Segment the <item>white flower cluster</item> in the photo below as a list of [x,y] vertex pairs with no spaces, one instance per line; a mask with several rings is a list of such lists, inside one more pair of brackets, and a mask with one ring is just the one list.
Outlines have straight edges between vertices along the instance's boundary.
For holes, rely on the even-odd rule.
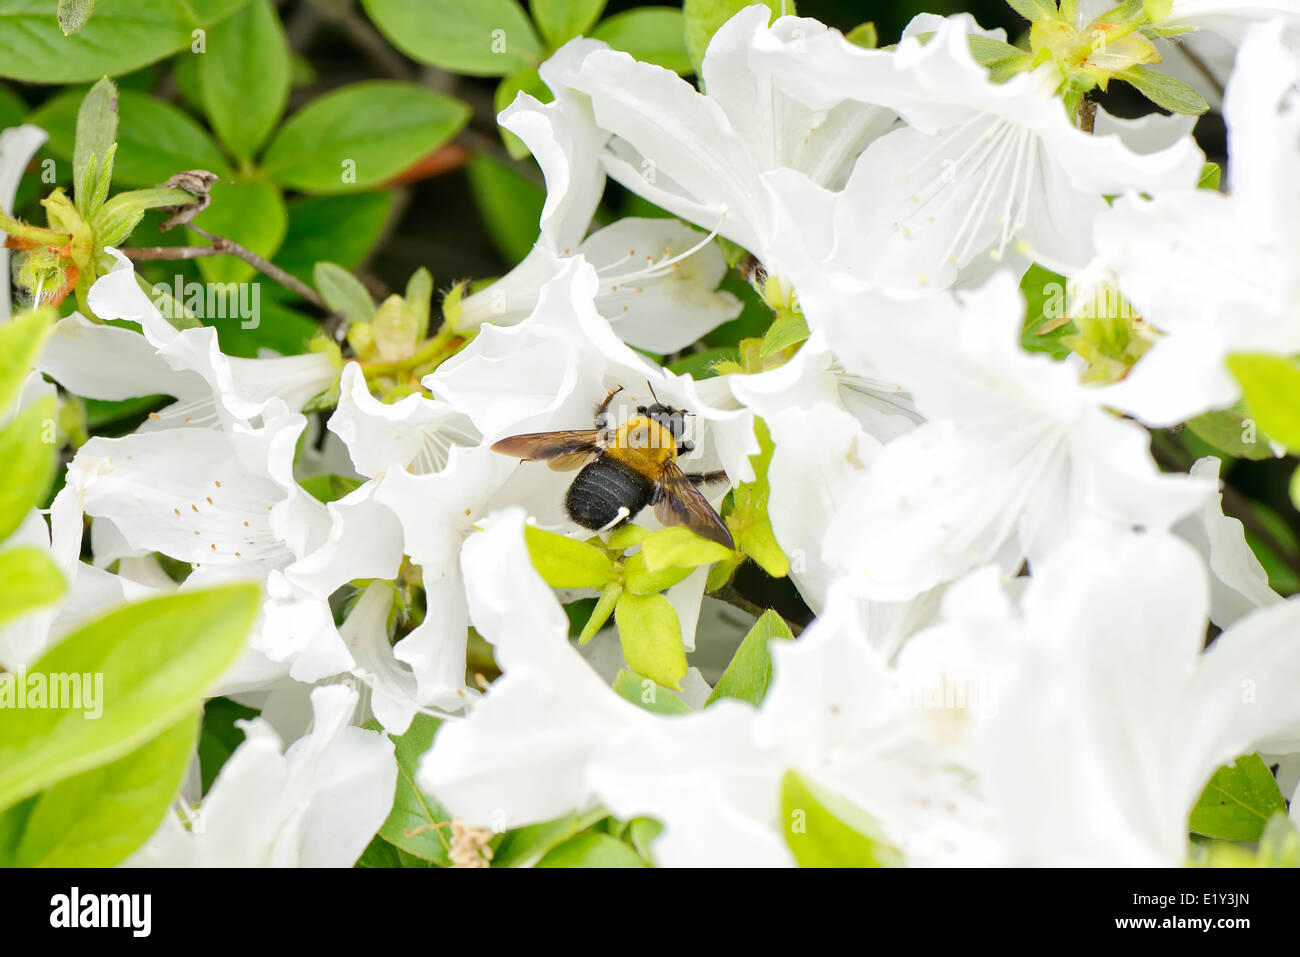
[[[1188,815],[1215,769],[1252,750],[1278,757],[1283,788],[1296,787],[1300,747],[1300,607],[1273,592],[1238,523],[1221,513],[1216,459],[1175,475],[1157,469],[1147,431],[1232,405],[1241,395],[1223,360],[1233,352],[1300,354],[1300,13],[1293,3],[1174,2],[1177,25],[1215,30],[1240,47],[1223,106],[1230,133],[1230,191],[1197,189],[1205,159],[1183,118],[1114,119],[1101,110],[1087,133],[1063,110],[1051,62],[998,83],[971,54],[971,36],[988,36],[967,16],[918,18],[895,48],[865,50],[817,22],[747,7],[714,35],[696,85],[590,39],[572,40],[541,68],[552,102],[521,94],[500,118],[541,164],[548,190],[537,246],[511,274],[460,302],[457,329],[478,333],[408,396],[390,405],[372,395],[362,363],[338,366],[325,354],[243,360],[223,355],[211,328],[176,330],[154,308],[125,258],[92,288],[90,305],[110,326],[74,315],[58,323],[39,369],[75,395],[108,400],[162,394],[176,400],[128,436],[92,439],[78,450],[53,513],[53,554],[71,582],[65,611],[0,631],[0,665],[24,665],[91,611],[126,597],[252,578],[265,586],[261,615],[242,661],[215,690],[264,709],[187,829],[169,821],[136,862],[350,864],[385,818],[394,774],[391,743],[347,725],[372,716],[397,735],[421,712],[445,716],[419,780],[463,825],[505,830],[600,806],[622,820],[650,816],[665,825],[652,850],[660,865],[790,865],[781,787],[789,770],[868,815],[907,864],[1181,865],[1188,855]],[[493,453],[492,442],[520,433],[589,427],[592,405],[616,387],[694,412],[694,464],[725,471],[733,487],[755,479],[756,419],[771,433],[769,520],[814,621],[795,642],[773,642],[773,682],[761,704],[705,699],[739,636],[696,572],[667,590],[695,667],[684,682],[689,714],[656,714],[610,688],[623,660],[611,630],[579,650],[561,601],[530,563],[525,523],[563,530],[566,475]],[[1090,380],[1083,362],[1024,351],[1022,277],[1033,262],[1084,286],[1116,286],[1151,329],[1151,346],[1118,381]],[[801,313],[812,335],[783,365],[698,379],[663,368],[636,350],[679,351],[740,311],[718,282],[727,267],[716,235],[748,251]],[[681,219],[626,219],[587,234],[608,179]],[[398,579],[421,584],[428,606],[419,625],[390,645]],[[502,676],[484,688],[466,677],[469,628],[490,643]],[[348,473],[358,487],[325,505],[299,484],[312,470]],[[307,449],[307,402],[335,387],[339,406]],[[157,554],[194,566],[179,587],[160,570]],[[94,565],[77,561],[84,513]],[[340,589],[352,582],[360,598],[341,609]]]

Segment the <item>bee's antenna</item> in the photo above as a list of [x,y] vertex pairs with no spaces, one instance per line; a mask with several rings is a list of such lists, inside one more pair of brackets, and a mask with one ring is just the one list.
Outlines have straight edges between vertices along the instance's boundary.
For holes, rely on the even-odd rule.
[[660,403],[649,380],[647,380],[647,385],[650,392],[656,404]]

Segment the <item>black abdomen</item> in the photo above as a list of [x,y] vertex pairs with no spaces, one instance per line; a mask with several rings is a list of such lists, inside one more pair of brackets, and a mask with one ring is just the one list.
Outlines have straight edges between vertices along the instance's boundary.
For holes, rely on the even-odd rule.
[[629,509],[624,521],[632,519],[648,503],[653,493],[653,486],[647,479],[630,467],[612,458],[603,457],[587,465],[579,472],[566,494],[565,509],[574,522],[589,529],[601,529],[615,521],[622,506]]

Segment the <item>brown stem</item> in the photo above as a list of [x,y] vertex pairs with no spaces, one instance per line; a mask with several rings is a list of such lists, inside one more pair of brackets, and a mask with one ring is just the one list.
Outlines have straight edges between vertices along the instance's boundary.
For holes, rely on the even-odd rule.
[[[769,609],[743,597],[729,584],[713,592],[708,593],[710,597],[720,600],[752,615],[757,618],[762,616]],[[793,635],[798,636],[802,633],[804,626],[787,620],[785,623]]]
[[1094,134],[1095,122],[1098,106],[1096,102],[1085,96],[1080,100],[1079,109],[1079,126],[1082,131],[1090,135]]

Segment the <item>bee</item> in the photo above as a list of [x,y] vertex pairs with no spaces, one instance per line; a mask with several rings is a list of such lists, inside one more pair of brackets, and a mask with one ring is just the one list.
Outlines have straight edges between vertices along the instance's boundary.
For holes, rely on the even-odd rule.
[[631,520],[648,504],[663,525],[683,525],[700,536],[734,549],[734,544],[726,525],[696,486],[727,479],[725,471],[686,474],[678,463],[679,456],[695,449],[692,441],[684,439],[686,411],[660,403],[650,386],[653,404],[636,408],[637,415],[618,427],[610,427],[608,410],[612,400],[623,388],[617,386],[595,408],[595,429],[520,434],[493,443],[492,450],[525,460],[545,460],[550,468],[559,472],[581,468],[565,495],[565,511],[579,526],[598,531],[615,528]]

